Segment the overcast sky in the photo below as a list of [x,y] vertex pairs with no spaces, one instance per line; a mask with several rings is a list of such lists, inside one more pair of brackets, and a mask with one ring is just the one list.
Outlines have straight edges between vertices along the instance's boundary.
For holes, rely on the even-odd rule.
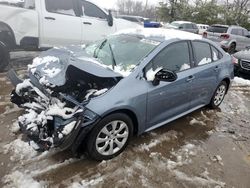
[[[117,0],[91,0],[91,1],[104,8],[110,9],[111,8],[116,8],[116,4]],[[149,0],[147,1],[151,4],[158,4],[158,2],[164,1],[162,0]],[[146,0],[133,0],[136,1],[141,1],[145,3],[146,3]]]

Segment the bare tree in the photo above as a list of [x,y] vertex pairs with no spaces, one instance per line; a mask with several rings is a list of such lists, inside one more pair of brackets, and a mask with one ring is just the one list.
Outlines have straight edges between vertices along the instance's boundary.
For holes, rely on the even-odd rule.
[[144,1],[137,0],[139,1],[129,0],[118,0],[117,2],[118,12],[121,14],[133,15],[145,17],[154,18],[156,17],[156,10],[155,6],[151,5],[148,4],[148,2],[147,0],[145,5],[143,2]]

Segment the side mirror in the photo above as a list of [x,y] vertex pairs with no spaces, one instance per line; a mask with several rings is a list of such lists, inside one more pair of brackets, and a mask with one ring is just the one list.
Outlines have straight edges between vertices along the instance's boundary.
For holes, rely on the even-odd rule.
[[250,38],[250,35],[246,35],[245,37]]
[[111,28],[113,25],[113,17],[111,11],[112,10],[108,10],[107,20],[108,22],[108,24]]
[[172,82],[176,80],[177,80],[177,74],[175,72],[167,70],[162,69],[160,70],[155,74],[155,78],[152,83],[154,84],[152,85],[159,85],[160,80],[161,81],[166,82]]

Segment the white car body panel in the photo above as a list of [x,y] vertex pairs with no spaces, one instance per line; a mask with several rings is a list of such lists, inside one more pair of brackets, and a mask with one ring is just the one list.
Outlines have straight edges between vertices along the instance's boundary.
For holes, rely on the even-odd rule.
[[[45,7],[45,2],[44,0],[40,0],[40,5],[36,4],[37,10],[39,6],[39,8],[40,14],[40,32],[39,41],[40,47],[51,47],[56,46],[75,45],[80,45],[82,41],[82,25],[81,21],[79,17],[62,14],[48,12]],[[45,19],[48,18],[53,18],[56,20],[49,19]]]
[[14,33],[17,46],[18,45],[20,45],[20,42],[22,38],[26,36],[33,37],[38,37],[39,33],[39,26],[38,15],[37,11],[29,9],[20,8],[11,6],[4,5],[0,5],[0,22],[3,22],[9,25]]
[[[87,44],[93,41],[100,40],[104,38],[111,33],[114,33],[116,30],[114,25],[116,24],[114,23],[115,24],[111,27],[112,26],[108,26],[107,20],[104,19],[85,16],[81,17],[82,29],[83,30],[82,35],[83,43],[86,44]],[[91,25],[87,24],[82,24],[85,23],[91,23]]]
[[[142,27],[140,25],[126,20],[113,18],[113,26],[109,26],[107,20],[94,17],[90,17],[84,16],[80,17],[48,12],[45,7],[45,0],[35,0],[35,9],[30,9],[0,4],[0,21],[6,24],[13,30],[16,42],[16,45],[20,46],[20,41],[25,37],[33,37],[38,38],[39,42],[38,46],[39,48],[44,47],[46,48],[55,46],[76,45],[85,44],[97,40],[104,38],[108,35],[112,34],[116,32],[124,29]],[[109,13],[99,7],[97,7],[104,11],[107,15]],[[89,22],[92,24],[84,24],[84,22]]]

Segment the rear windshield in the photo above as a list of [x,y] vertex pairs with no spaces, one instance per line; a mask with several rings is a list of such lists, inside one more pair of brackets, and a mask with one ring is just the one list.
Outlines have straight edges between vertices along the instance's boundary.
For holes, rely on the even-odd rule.
[[221,33],[226,33],[228,29],[228,27],[222,26],[210,26],[207,30],[208,32]]

